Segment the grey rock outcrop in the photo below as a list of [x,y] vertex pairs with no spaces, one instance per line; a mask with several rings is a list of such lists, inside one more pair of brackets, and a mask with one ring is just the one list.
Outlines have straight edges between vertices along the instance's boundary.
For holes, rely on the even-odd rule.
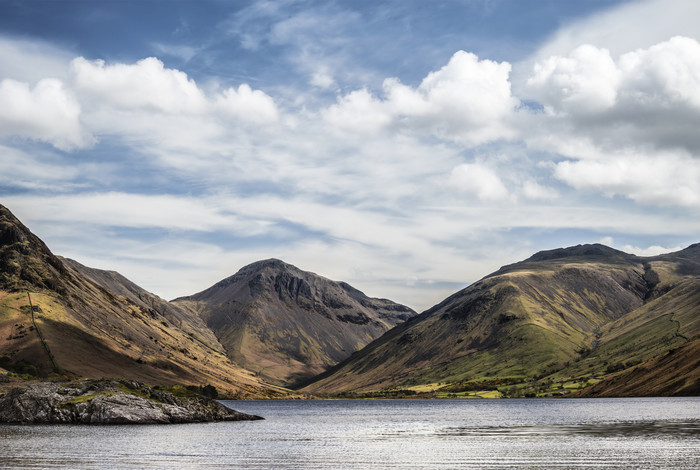
[[173,394],[157,390],[135,381],[125,381],[91,380],[65,383],[40,383],[14,388],[0,399],[0,422],[27,424],[160,424],[223,421],[254,420],[263,418],[238,412],[228,408],[214,400],[203,397],[176,398]]

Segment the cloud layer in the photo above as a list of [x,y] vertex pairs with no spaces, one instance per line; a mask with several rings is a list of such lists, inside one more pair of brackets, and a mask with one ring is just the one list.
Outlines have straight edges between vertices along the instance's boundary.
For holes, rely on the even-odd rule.
[[[116,269],[166,297],[190,294],[258,259],[275,256],[327,276],[356,284],[372,295],[391,297],[420,309],[506,263],[526,257],[538,249],[603,239],[640,253],[655,253],[694,240],[700,228],[700,42],[690,34],[665,36],[654,41],[601,43],[572,40],[585,37],[577,23],[563,29],[531,57],[514,64],[464,51],[452,51],[418,76],[376,72],[364,63],[343,63],[360,53],[348,35],[368,20],[360,14],[342,14],[335,5],[289,13],[289,3],[257,2],[218,25],[225,36],[235,38],[246,53],[262,55],[271,50],[286,51],[277,66],[291,76],[274,83],[241,75],[201,77],[191,63],[201,64],[209,44],[175,45],[159,42],[153,47],[165,57],[140,57],[136,60],[90,59],[38,43],[0,38],[0,118],[1,199],[58,252],[101,267]],[[601,28],[630,9],[626,6],[586,22],[588,28]],[[645,1],[640,9],[663,8],[660,2]],[[201,280],[194,286],[182,280],[188,276]],[[167,57],[187,62],[176,67]]]

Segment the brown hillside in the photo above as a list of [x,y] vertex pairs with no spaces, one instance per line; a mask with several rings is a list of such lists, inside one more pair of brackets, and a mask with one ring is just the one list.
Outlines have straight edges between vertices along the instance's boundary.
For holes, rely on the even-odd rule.
[[198,313],[215,333],[233,360],[244,367],[255,371],[267,381],[287,385],[320,373],[344,359],[396,325],[415,315],[411,309],[384,299],[372,299],[345,283],[332,281],[312,273],[304,271],[278,260],[271,259],[254,263],[241,269],[238,273],[193,296],[174,300],[174,304]]
[[248,372],[232,363],[212,333],[198,327],[203,324],[200,319],[144,291],[117,274],[86,268],[73,261],[59,259],[5,208],[0,205],[0,339],[0,366],[16,373],[43,376],[53,373],[95,378],[108,377],[132,378],[154,384],[211,384],[231,394],[261,396],[280,392],[277,388],[265,384]]

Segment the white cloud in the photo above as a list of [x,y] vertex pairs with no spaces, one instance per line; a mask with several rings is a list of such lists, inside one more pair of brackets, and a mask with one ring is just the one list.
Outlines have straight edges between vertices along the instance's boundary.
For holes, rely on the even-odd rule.
[[391,123],[392,117],[383,102],[376,98],[366,89],[354,91],[342,97],[338,97],[338,103],[330,107],[324,111],[323,115],[326,121],[339,130],[350,133],[371,134],[380,134]]
[[510,194],[499,177],[494,171],[482,164],[476,163],[459,165],[453,169],[450,175],[449,184],[460,192],[473,195],[483,201],[495,201],[507,199]]
[[599,49],[589,45],[583,45],[574,50],[568,57],[551,57],[542,62],[535,65],[533,76],[527,82],[528,87],[536,99],[553,111],[570,111],[574,113],[592,113],[605,111],[615,104],[620,73],[607,50]]
[[553,188],[541,185],[533,180],[528,180],[523,183],[523,189],[522,187],[523,194],[527,199],[536,200],[555,200],[559,195],[558,191]]
[[556,165],[555,176],[577,189],[595,189],[609,196],[622,195],[643,204],[690,206],[700,206],[700,160],[691,157],[672,154],[634,155],[609,155],[605,160],[585,160],[560,162]]
[[613,237],[607,236],[600,239],[599,243],[618,249],[623,252],[639,256],[646,257],[656,256],[662,254],[679,251],[684,248],[680,246],[666,247],[654,245],[643,248],[629,244],[625,244],[621,246],[616,245]]
[[[119,64],[107,65],[101,60],[91,62],[81,58],[74,59],[71,64],[74,73],[76,86],[79,90],[97,96],[104,104],[108,103],[119,108],[127,109],[144,108],[172,114],[178,113],[203,114],[211,109],[209,100],[193,80],[188,78],[186,74],[176,69],[167,69],[160,60],[152,57],[138,61],[136,64]],[[237,89],[229,87],[213,98],[214,106],[225,114],[234,115],[244,120],[250,120],[257,123],[275,121],[277,117],[277,109],[273,100],[260,90],[252,90],[248,84],[242,84]]]
[[216,230],[224,230],[234,233],[250,234],[259,231],[259,226],[253,222],[241,221],[234,216],[223,212],[214,199],[199,199],[167,195],[146,195],[112,192],[105,193],[80,194],[40,197],[34,197],[4,198],[19,210],[31,213],[31,217],[45,221],[66,222],[104,226],[117,226],[133,228],[156,228],[202,232]]
[[648,117],[665,117],[687,118],[687,112],[700,116],[700,43],[695,39],[684,37],[674,37],[647,49],[641,49],[623,54],[615,64],[607,50],[588,45],[581,46],[566,57],[553,56],[540,63],[535,64],[533,76],[527,81],[527,89],[531,98],[537,99],[555,114],[577,116],[595,114],[602,118],[602,126],[607,127],[614,121],[649,127]]
[[80,119],[81,115],[81,107],[70,91],[66,89],[63,83],[56,79],[44,79],[38,82],[34,88],[30,88],[28,84],[10,79],[0,81],[0,136],[4,137],[13,135],[31,139],[43,140],[52,144],[59,149],[68,150],[79,147],[83,147],[91,144],[93,140],[82,127]]
[[552,56],[562,56],[584,44],[588,44],[609,50],[614,58],[624,53],[638,49],[644,49],[678,35],[693,37],[698,35],[697,19],[700,15],[700,3],[695,0],[639,0],[631,1],[563,26],[540,48],[532,58],[533,62],[540,61]]
[[273,99],[262,91],[258,90],[252,90],[250,86],[246,84],[242,84],[237,89],[231,88],[225,89],[216,99],[216,105],[224,114],[233,116],[242,121],[246,121],[258,124],[272,123],[278,121],[278,110]]
[[647,49],[636,50],[622,55],[619,60],[623,78],[621,86],[624,101],[638,107],[667,109],[671,107],[691,108],[694,112],[700,112],[700,43],[695,39],[677,36],[667,41],[655,45]]
[[556,153],[569,159],[555,164],[555,176],[577,189],[597,190],[609,196],[620,195],[644,204],[692,206],[700,205],[700,137],[697,131],[700,126],[700,43],[693,38],[675,37],[650,47],[625,53],[615,62],[606,51],[590,46],[580,47],[567,57],[552,57],[535,66],[533,77],[528,81],[528,91],[545,105],[549,113],[532,116],[532,130],[526,142],[533,148]]
[[381,132],[390,127],[397,130],[430,134],[470,146],[496,140],[512,138],[517,134],[511,122],[519,102],[511,95],[509,78],[510,64],[499,63],[488,60],[480,60],[473,54],[461,51],[453,55],[448,64],[426,76],[417,88],[410,88],[394,78],[385,80],[383,85],[384,99],[377,98],[366,90],[358,90],[339,98],[337,104],[329,108],[324,114],[327,121],[336,126],[356,132],[375,133]]
[[80,175],[82,169],[76,165],[70,166],[62,164],[61,160],[38,151],[28,153],[16,148],[0,145],[0,187],[11,188],[19,188],[35,190],[47,190],[63,192],[69,192],[76,189],[76,185],[67,183]]
[[671,247],[666,247],[655,245],[650,246],[643,248],[631,245],[624,245],[619,249],[627,253],[633,254],[644,257],[661,255],[662,254],[670,253],[682,250],[684,247],[679,246]]
[[168,113],[203,113],[206,108],[206,98],[193,80],[189,79],[185,73],[174,69],[167,69],[160,60],[152,57],[141,60],[134,64],[118,64],[106,65],[103,60],[89,61],[79,56],[70,63],[75,78],[75,86],[82,92],[88,93],[101,101],[120,108],[141,108],[152,109]]
[[[508,119],[519,103],[511,94],[511,89],[509,80],[510,64],[478,59],[476,55],[462,51],[453,54],[448,64],[436,72],[432,72],[422,81],[417,91],[426,104],[425,108],[405,110],[397,101],[399,116],[426,118],[428,126],[438,135],[443,133],[449,137],[472,144],[476,144],[512,136],[513,132],[508,126]],[[397,85],[389,83],[387,95],[392,96],[392,88]]]
[[335,85],[336,85],[335,79],[333,77],[329,72],[326,67],[322,67],[314,73],[313,73],[309,83],[314,86],[323,89],[328,89]]

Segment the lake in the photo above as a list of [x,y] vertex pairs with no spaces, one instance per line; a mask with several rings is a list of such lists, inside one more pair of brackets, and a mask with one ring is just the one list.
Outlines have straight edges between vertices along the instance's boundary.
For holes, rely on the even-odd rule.
[[205,468],[282,469],[361,469],[382,468],[448,469],[455,468],[600,468],[697,469],[700,464],[700,398],[636,398],[629,399],[400,400],[230,401],[223,402],[237,410],[266,417],[263,421],[154,426],[0,426],[0,468],[143,469]]

